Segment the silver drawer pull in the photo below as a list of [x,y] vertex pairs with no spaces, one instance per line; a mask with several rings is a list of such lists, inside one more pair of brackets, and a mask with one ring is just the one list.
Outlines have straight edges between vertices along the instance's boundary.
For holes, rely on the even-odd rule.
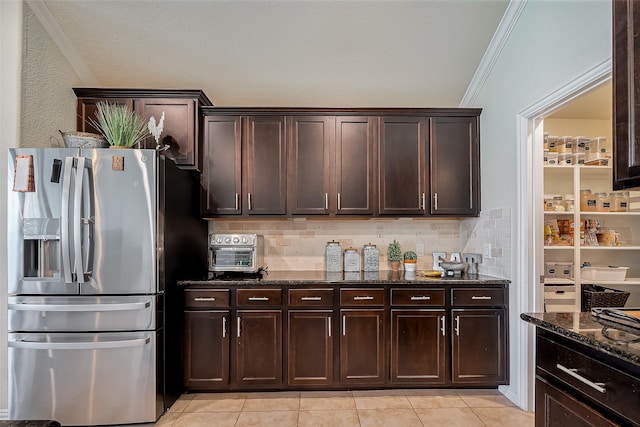
[[322,299],[322,297],[316,296],[311,296],[307,297],[301,297],[301,300],[304,301],[321,301]]
[[429,300],[432,298],[429,296],[414,296],[410,297],[410,300],[415,301],[422,301]]
[[251,301],[268,301],[269,299],[269,297],[249,297],[248,300]]
[[605,383],[595,383],[582,376],[577,373],[577,369],[568,368],[560,364],[555,365],[557,368],[573,377],[601,393],[606,393],[605,387]]
[[216,298],[214,297],[196,297],[195,296],[194,301],[216,301]]
[[354,296],[353,299],[354,301],[367,300],[372,300],[375,298],[372,296]]
[[490,300],[493,298],[490,296],[472,296],[472,300]]

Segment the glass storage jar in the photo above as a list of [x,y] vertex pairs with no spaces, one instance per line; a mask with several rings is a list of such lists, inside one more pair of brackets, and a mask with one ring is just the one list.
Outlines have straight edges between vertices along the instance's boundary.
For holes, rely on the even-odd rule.
[[580,190],[580,210],[585,212],[592,211],[596,211],[597,205],[597,201],[595,196],[590,189]]
[[573,194],[566,194],[564,197],[564,203],[565,211],[569,212],[573,212],[575,208],[575,198]]
[[629,207],[629,200],[628,193],[622,192],[613,192],[611,194],[613,199],[612,206],[612,211],[617,212],[627,212]]
[[595,196],[597,201],[596,206],[596,210],[599,212],[610,212],[611,210],[611,205],[612,205],[610,196],[605,192],[598,192],[600,193],[595,193]]

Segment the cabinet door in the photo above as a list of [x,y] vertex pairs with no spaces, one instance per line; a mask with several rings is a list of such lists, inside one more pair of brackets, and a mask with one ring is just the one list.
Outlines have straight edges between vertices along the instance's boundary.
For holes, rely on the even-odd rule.
[[507,379],[507,359],[505,309],[486,309],[478,310],[452,309],[452,382],[458,384],[490,385],[505,384]]
[[431,196],[430,211],[431,215],[479,215],[479,144],[477,128],[477,117],[436,117],[431,119],[430,156],[430,192]]
[[444,384],[446,380],[445,314],[445,310],[418,310],[399,309],[391,311],[391,382],[399,383]]
[[333,383],[333,339],[332,322],[333,310],[299,310],[297,311],[289,311],[288,320],[287,352],[288,358],[288,385],[329,385]]
[[364,117],[337,117],[335,127],[335,157],[336,214],[355,214],[359,215],[372,214],[374,210],[375,181],[374,176],[375,152],[375,129],[376,119]]
[[246,212],[250,215],[286,215],[286,179],[287,175],[286,162],[285,120],[283,116],[271,116],[269,117],[248,117],[247,122],[246,155],[247,169],[246,203],[247,208]]
[[636,35],[640,29],[640,8],[634,0],[613,0],[613,101],[614,105],[613,124],[613,132],[614,142],[613,146],[614,170],[613,189],[617,190],[640,187],[640,111],[638,107],[640,82],[640,60],[638,54],[640,50],[640,41]]
[[101,134],[101,132],[96,127],[92,125],[92,121],[97,121],[96,115],[97,109],[96,105],[100,102],[107,102],[111,104],[128,106],[133,111],[133,98],[85,98],[79,97],[77,101],[77,130],[83,132],[87,132]]
[[342,384],[381,384],[385,382],[385,362],[384,309],[369,309],[367,310],[341,310],[340,361],[340,375]]
[[207,390],[226,387],[229,383],[229,330],[228,325],[229,311],[186,311],[184,315],[185,320],[184,331],[184,386],[189,389]]
[[379,163],[379,214],[423,215],[426,192],[425,170],[428,164],[425,160],[426,153],[425,148],[428,142],[428,124],[427,119],[407,117],[385,117],[380,120]]
[[318,116],[305,116],[303,117],[290,117],[288,126],[290,138],[289,146],[290,150],[290,190],[289,195],[292,214],[328,214],[331,205],[330,196],[330,154],[332,150],[332,135],[334,123],[334,119],[330,117]]
[[282,312],[278,310],[238,310],[235,341],[236,347],[236,380],[238,385],[251,387],[258,386],[282,385]]
[[[196,135],[196,117],[197,109],[195,99],[164,99],[147,98],[134,100],[134,110],[143,117],[147,124],[152,115],[158,125],[164,112],[163,130],[159,141],[160,145],[171,147],[164,154],[175,160],[176,164],[186,167],[197,168],[199,156],[198,143]],[[156,142],[152,135],[147,141],[146,148],[155,148]]]
[[553,386],[540,377],[536,377],[535,388],[535,427],[611,427],[620,425],[607,419],[601,414],[591,407],[567,393]]
[[205,116],[204,121],[204,136],[203,183],[203,216],[230,215],[239,215],[241,211],[241,116]]

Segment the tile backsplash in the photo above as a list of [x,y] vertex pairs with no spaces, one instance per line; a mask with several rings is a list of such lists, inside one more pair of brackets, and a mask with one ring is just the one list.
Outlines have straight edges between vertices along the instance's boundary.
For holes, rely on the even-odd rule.
[[418,269],[430,269],[432,265],[432,252],[461,252],[467,242],[462,235],[464,220],[452,219],[415,219],[411,218],[389,219],[347,219],[333,220],[309,218],[295,218],[295,219],[229,220],[213,220],[209,222],[209,233],[233,232],[238,233],[255,233],[264,236],[265,265],[273,271],[294,269],[305,270],[325,270],[325,247],[327,242],[334,240],[340,242],[343,250],[352,247],[361,250],[364,245],[370,243],[377,245],[380,255],[380,270],[390,269],[387,259],[387,248],[389,243],[395,239],[399,241],[403,252],[410,250],[416,251],[416,244],[424,244],[424,255],[418,255]]
[[511,245],[512,221],[510,208],[499,208],[490,210],[482,211],[480,217],[461,220],[461,240],[465,241],[463,252],[484,254],[485,244],[491,245],[491,257],[483,256],[483,260],[479,267],[479,273],[502,278],[511,278],[511,256],[512,252]]

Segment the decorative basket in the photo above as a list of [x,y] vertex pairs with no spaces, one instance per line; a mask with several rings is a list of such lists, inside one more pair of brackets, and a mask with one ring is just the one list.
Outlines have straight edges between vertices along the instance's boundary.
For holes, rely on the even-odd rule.
[[581,273],[580,275],[581,279],[591,280],[598,281],[624,281],[626,277],[627,271],[630,267],[602,267],[592,266],[590,267],[585,267],[581,268]]
[[630,292],[622,291],[616,289],[606,288],[601,286],[588,284],[582,284],[582,293],[581,312],[589,312],[594,307],[623,307],[628,299]]
[[63,138],[64,143],[65,147],[70,148],[105,148],[109,146],[106,140],[101,135],[92,133],[82,132],[65,132],[59,131]]

